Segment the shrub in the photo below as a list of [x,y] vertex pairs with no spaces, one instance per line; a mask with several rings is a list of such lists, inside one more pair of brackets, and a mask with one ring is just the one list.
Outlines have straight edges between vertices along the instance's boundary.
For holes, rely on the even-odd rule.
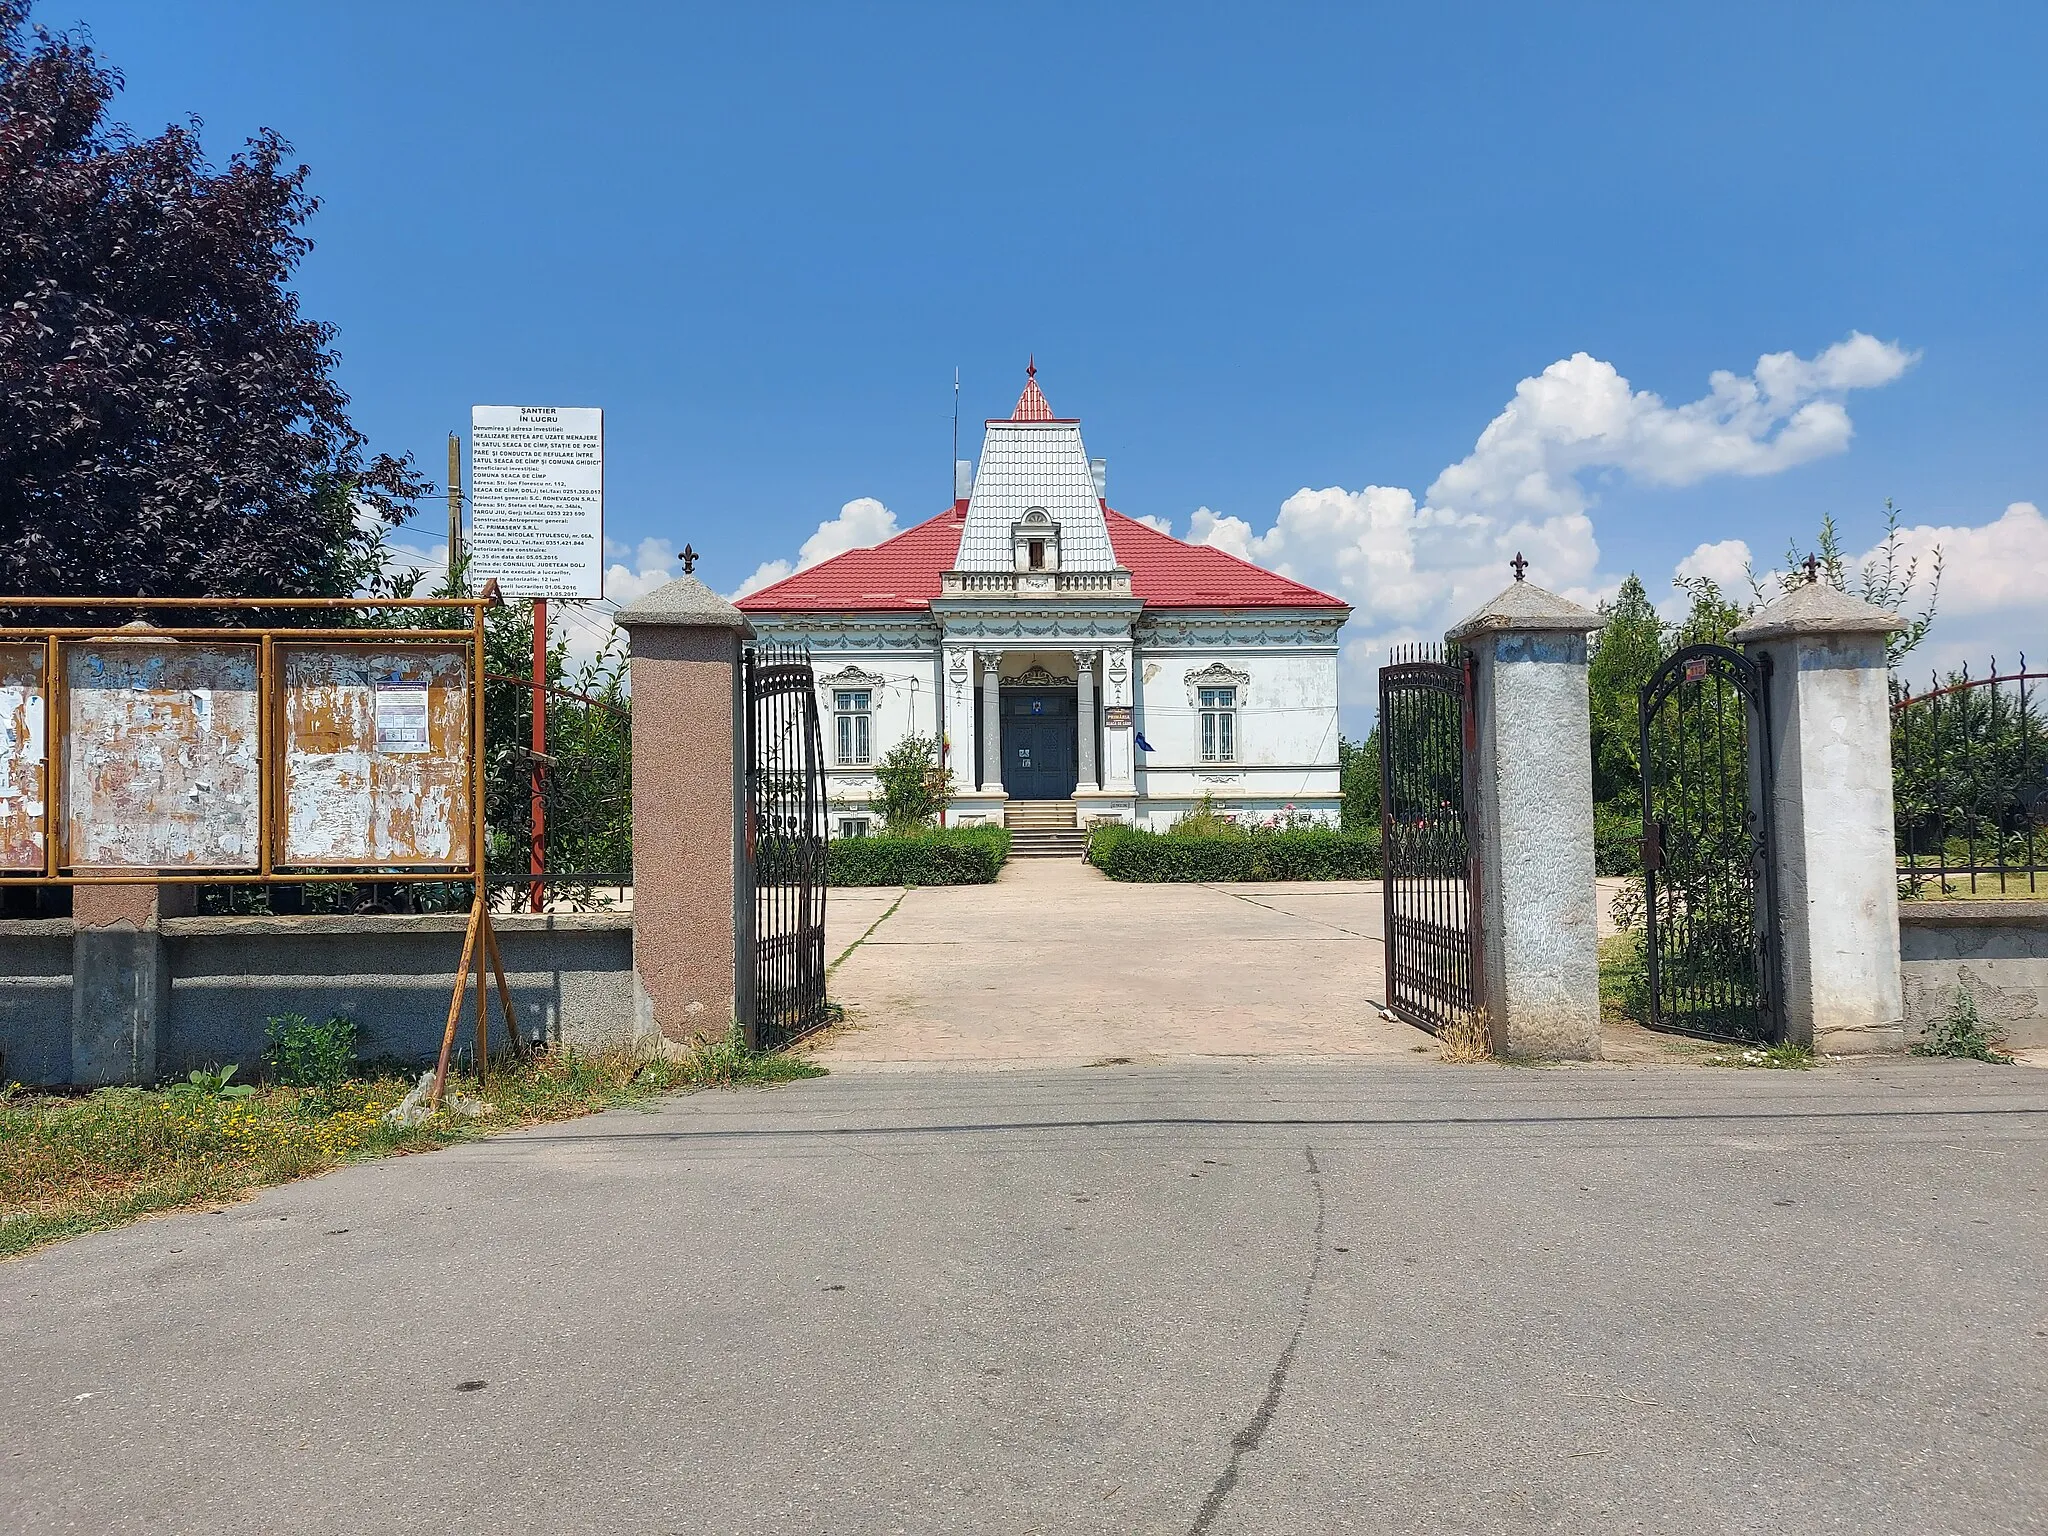
[[952,776],[944,761],[943,745],[937,738],[912,735],[901,740],[879,759],[874,771],[881,792],[877,806],[886,828],[893,833],[920,830],[934,824],[952,793]]
[[268,1023],[266,1060],[278,1082],[286,1086],[314,1089],[329,1095],[350,1077],[356,1063],[357,1026],[353,1020],[339,1015],[317,1024],[296,1013],[272,1017]]
[[1004,827],[967,827],[834,840],[827,846],[827,882],[829,886],[954,885],[994,882],[1010,852],[1010,832]]
[[1379,872],[1379,838],[1373,833],[1349,833],[1321,827],[1274,830],[1233,828],[1229,833],[1211,836],[1188,834],[1185,822],[1164,834],[1118,825],[1099,826],[1090,836],[1088,859],[1112,879],[1136,882],[1261,881],[1375,878]]

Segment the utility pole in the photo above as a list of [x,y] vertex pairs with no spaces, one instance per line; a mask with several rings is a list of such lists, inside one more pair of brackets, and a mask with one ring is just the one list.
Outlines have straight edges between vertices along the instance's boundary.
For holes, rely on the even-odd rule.
[[449,523],[447,549],[447,558],[451,593],[455,574],[460,569],[462,524],[461,511],[462,498],[461,483],[460,434],[450,432],[448,442],[448,513]]

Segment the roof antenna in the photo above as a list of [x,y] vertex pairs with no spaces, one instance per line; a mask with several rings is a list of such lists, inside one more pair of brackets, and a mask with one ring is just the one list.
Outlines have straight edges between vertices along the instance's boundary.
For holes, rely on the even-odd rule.
[[958,490],[960,369],[956,364],[953,395],[952,462],[949,466],[949,480],[951,487],[949,502],[958,500]]

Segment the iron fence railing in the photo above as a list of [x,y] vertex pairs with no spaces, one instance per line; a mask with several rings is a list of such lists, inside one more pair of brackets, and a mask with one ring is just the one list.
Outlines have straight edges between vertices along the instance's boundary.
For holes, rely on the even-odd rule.
[[1894,807],[1901,894],[1906,897],[2048,894],[2048,730],[2037,695],[2048,673],[2029,670],[2023,654],[2015,670],[2001,672],[1995,658],[1986,676],[1973,678],[1966,667],[1916,694],[1895,682],[1892,712]]

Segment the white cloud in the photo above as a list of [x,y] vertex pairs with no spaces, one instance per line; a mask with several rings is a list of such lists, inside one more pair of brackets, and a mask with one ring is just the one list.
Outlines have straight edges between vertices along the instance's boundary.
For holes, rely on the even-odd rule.
[[[2025,651],[2035,667],[2048,655],[2048,533],[2048,520],[2034,502],[2011,502],[1998,518],[1983,524],[1922,524],[1899,529],[1900,575],[1908,558],[1918,562],[1917,608],[1939,547],[1942,569],[1935,623],[1928,639],[1903,666],[1915,679],[1936,668],[1944,672],[1967,663],[1977,673],[1995,656],[2004,667]],[[1881,556],[1881,548],[1866,552],[1857,562],[1860,567]]]
[[874,546],[898,532],[895,514],[876,498],[862,497],[846,502],[836,517],[822,522],[800,548],[796,562],[780,559],[761,563],[730,596],[736,600],[848,550]]
[[[1464,458],[1442,470],[1421,499],[1401,487],[1301,489],[1285,500],[1272,526],[1261,533],[1243,518],[1198,508],[1188,535],[1342,596],[1357,610],[1345,647],[1345,696],[1360,707],[1371,698],[1368,662],[1404,640],[1432,638],[1501,589],[1513,554],[1528,556],[1531,581],[1587,604],[1611,594],[1616,583],[1601,573],[1592,517],[1600,477],[1618,476],[1641,485],[1680,487],[1722,475],[1765,476],[1847,449],[1853,427],[1843,399],[1848,391],[1888,384],[1912,365],[1918,355],[1859,332],[1807,359],[1787,351],[1762,356],[1748,376],[1716,370],[1701,398],[1676,405],[1633,387],[1612,364],[1579,352],[1522,381]],[[1731,550],[1724,544],[1694,553],[1725,570]]]
[[1739,596],[1746,591],[1748,578],[1753,564],[1752,552],[1745,540],[1730,539],[1712,543],[1703,543],[1676,565],[1675,576],[1686,578],[1706,577],[1727,591]]
[[1135,516],[1133,520],[1152,528],[1156,531],[1171,536],[1173,531],[1171,518],[1156,514],[1144,514]]

